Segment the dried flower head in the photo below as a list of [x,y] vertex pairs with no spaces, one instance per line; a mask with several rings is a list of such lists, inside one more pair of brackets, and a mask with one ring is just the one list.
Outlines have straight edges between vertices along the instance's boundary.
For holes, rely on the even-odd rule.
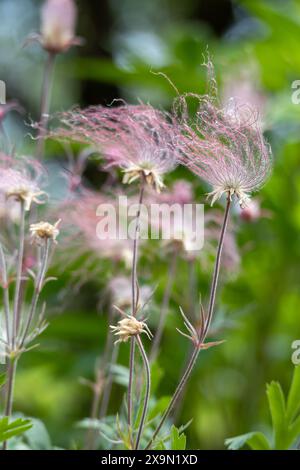
[[176,329],[181,335],[187,338],[192,342],[194,346],[197,346],[199,350],[205,350],[218,345],[224,343],[224,340],[218,341],[208,342],[204,343],[205,337],[205,322],[206,324],[205,314],[202,305],[200,305],[200,319],[199,326],[195,327],[192,324],[188,319],[180,307],[180,312],[184,322],[184,325],[188,333],[183,332],[177,328]]
[[58,226],[62,220],[58,220],[54,225],[50,224],[51,223],[41,221],[41,222],[33,224],[30,225],[30,229],[32,241],[37,244],[40,245],[44,244],[46,240],[52,240],[55,244],[56,242],[57,244],[56,239],[59,234],[59,231]]
[[[270,173],[272,165],[270,146],[265,142],[258,117],[257,112],[247,105],[238,104],[232,101],[224,108],[220,107],[217,99],[212,95],[198,96],[191,93],[180,97],[176,100],[175,109],[180,115],[183,133],[185,137],[182,146],[181,162],[214,188],[210,194],[212,204],[224,194],[231,198],[236,195],[241,207],[245,207],[250,199],[250,195],[262,187]],[[187,98],[197,99],[199,105],[194,120],[189,117]],[[213,76],[212,63],[207,64],[211,76]],[[215,80],[211,77],[211,88],[215,87]]]
[[127,316],[118,322],[117,326],[109,326],[115,335],[120,338],[115,343],[122,342],[126,342],[130,338],[136,336],[140,334],[145,333],[150,340],[152,335],[146,323],[142,321],[138,321],[135,317],[131,316]]
[[37,163],[27,159],[18,160],[1,154],[0,157],[0,165],[1,169],[0,178],[0,191],[7,199],[12,198],[20,202],[24,203],[24,207],[26,211],[29,211],[33,202],[37,204],[42,204],[46,201],[47,194],[39,188],[39,183],[42,173],[42,168]]
[[163,178],[164,174],[174,169],[177,161],[177,144],[180,136],[178,127],[168,114],[157,110],[148,105],[132,105],[122,104],[114,107],[107,107],[97,106],[82,110],[77,109],[58,115],[65,127],[54,131],[51,135],[56,138],[65,139],[71,139],[91,145],[105,157],[107,168],[114,166],[121,168],[124,173],[123,183],[131,183],[143,177],[145,182],[159,191],[164,187]]

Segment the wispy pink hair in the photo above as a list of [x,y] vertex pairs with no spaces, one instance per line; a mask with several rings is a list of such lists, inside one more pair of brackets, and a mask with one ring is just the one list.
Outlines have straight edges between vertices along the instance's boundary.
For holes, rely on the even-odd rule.
[[[174,109],[181,123],[184,138],[181,147],[182,151],[180,161],[204,181],[213,187],[212,196],[212,203],[224,193],[237,196],[241,205],[247,204],[250,194],[260,189],[270,174],[272,163],[271,151],[263,136],[258,114],[254,109],[247,105],[236,103],[232,101],[224,108],[219,106],[211,62],[208,66],[211,77],[211,94],[202,96],[190,93],[179,97],[175,100]],[[197,107],[195,115],[191,117],[188,104],[189,99],[196,101]]]
[[59,139],[76,141],[91,145],[104,157],[107,167],[116,166],[126,171],[133,169],[150,170],[161,176],[170,171],[176,166],[178,155],[177,149],[180,138],[180,130],[174,119],[170,115],[147,104],[129,105],[123,102],[117,106],[95,106],[84,109],[76,109],[59,114],[58,117],[63,125],[51,133],[50,136]]

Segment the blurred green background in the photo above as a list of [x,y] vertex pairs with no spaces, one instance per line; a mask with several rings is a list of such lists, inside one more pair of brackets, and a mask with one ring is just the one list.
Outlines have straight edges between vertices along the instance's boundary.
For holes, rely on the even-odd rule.
[[[300,78],[300,0],[250,0],[246,1],[214,0],[78,0],[79,15],[77,33],[85,39],[85,45],[59,57],[51,111],[66,109],[76,103],[82,105],[110,103],[113,98],[121,97],[133,103],[139,99],[169,108],[175,95],[169,83],[155,72],[164,72],[181,92],[203,92],[205,88],[205,70],[201,66],[207,46],[215,64],[221,97],[239,96],[258,105],[263,118],[265,133],[274,150],[274,173],[258,198],[267,215],[252,223],[241,222],[238,213],[234,215],[241,262],[237,271],[224,270],[221,278],[216,317],[217,339],[227,339],[224,344],[201,354],[195,371],[175,416],[178,425],[193,420],[187,431],[189,449],[223,449],[225,438],[257,429],[267,430],[270,425],[265,389],[265,383],[275,378],[287,389],[293,371],[291,343],[300,336],[300,106],[292,102],[292,82]],[[40,339],[40,347],[21,358],[16,390],[16,410],[45,421],[54,445],[71,448],[81,447],[84,432],[76,427],[76,422],[90,415],[92,392],[79,378],[93,379],[96,360],[103,350],[106,336],[108,303],[105,292],[108,281],[126,268],[90,253],[96,268],[92,271],[82,270],[81,288],[75,290],[73,276],[75,266],[66,269],[57,247],[57,261],[52,272],[60,279],[46,288],[50,325]],[[0,79],[7,83],[8,99],[17,99],[26,111],[26,121],[37,118],[41,82],[45,55],[38,45],[22,46],[27,34],[39,30],[39,9],[41,2],[30,0],[0,0]],[[158,363],[162,370],[162,377],[156,393],[160,396],[172,394],[190,345],[174,329],[180,325],[178,304],[192,315],[189,264],[181,258]],[[140,263],[141,280],[153,286],[157,285],[150,325],[155,327],[168,272],[168,255],[158,253],[156,244],[150,241]],[[12,114],[5,122],[6,129],[20,153],[29,153],[33,145],[29,137],[22,138],[28,131],[24,117]],[[49,153],[47,162],[54,180],[50,189],[54,202],[63,191],[60,170],[64,165],[64,156]],[[206,302],[209,286],[209,270],[198,262],[196,268],[196,289]],[[188,178],[193,184],[197,201],[203,202],[206,189],[186,171],[178,169],[169,178],[170,183],[178,178]],[[84,174],[86,184],[95,189],[100,187],[103,177],[95,163],[90,162]],[[110,412],[115,413],[121,404],[125,389],[114,383]],[[120,363],[127,365],[128,345],[120,346]]]

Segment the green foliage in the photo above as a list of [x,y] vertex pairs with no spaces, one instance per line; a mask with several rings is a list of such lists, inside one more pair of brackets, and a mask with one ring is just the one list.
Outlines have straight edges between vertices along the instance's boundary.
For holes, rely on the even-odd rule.
[[4,373],[2,374],[0,374],[0,389],[5,385],[6,379],[6,374]]
[[12,438],[13,437],[18,436],[22,434],[26,431],[30,429],[32,426],[31,420],[27,419],[19,418],[11,422],[10,421],[8,417],[2,417],[4,418],[0,418],[0,442],[3,442],[8,440]]
[[240,449],[246,445],[253,450],[288,450],[296,443],[299,438],[300,432],[300,417],[299,413],[300,407],[300,366],[296,366],[294,372],[293,378],[286,402],[286,400],[280,384],[274,381],[267,385],[267,395],[272,422],[273,436],[272,440],[268,438],[261,432],[252,432],[232,438],[226,439],[225,443],[229,449],[234,450]]
[[180,433],[180,430],[173,425],[171,428],[171,450],[185,450],[186,448],[186,437],[184,433]]

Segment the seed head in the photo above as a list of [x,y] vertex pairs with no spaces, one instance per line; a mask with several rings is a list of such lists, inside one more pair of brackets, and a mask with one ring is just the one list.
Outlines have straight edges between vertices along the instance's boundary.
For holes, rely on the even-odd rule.
[[58,226],[62,220],[58,220],[54,225],[50,224],[51,223],[41,221],[41,222],[35,224],[31,224],[30,227],[31,237],[33,242],[39,245],[43,245],[47,240],[52,240],[55,244],[56,242],[57,244],[56,239],[59,234]]
[[114,333],[119,338],[115,343],[122,342],[127,342],[129,338],[136,336],[140,334],[145,333],[150,340],[152,335],[148,327],[145,322],[139,321],[133,316],[128,316],[118,322],[117,326],[109,326]]

